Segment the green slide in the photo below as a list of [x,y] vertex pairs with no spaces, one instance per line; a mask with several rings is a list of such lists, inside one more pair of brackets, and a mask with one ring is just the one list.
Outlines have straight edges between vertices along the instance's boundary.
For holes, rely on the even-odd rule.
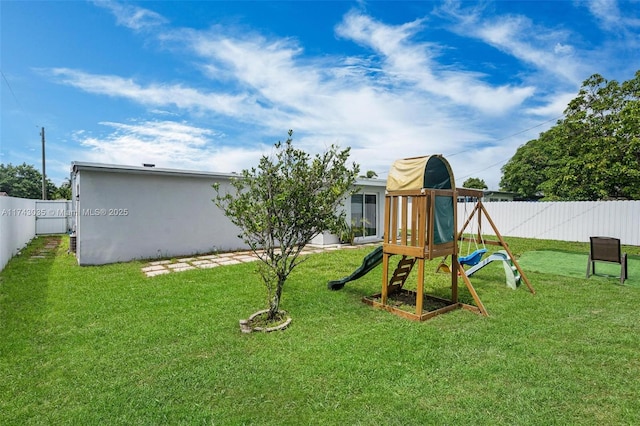
[[360,267],[357,268],[351,275],[339,280],[330,281],[328,284],[328,288],[332,290],[339,290],[343,288],[346,283],[360,278],[368,273],[382,262],[383,254],[382,246],[379,246],[365,257]]

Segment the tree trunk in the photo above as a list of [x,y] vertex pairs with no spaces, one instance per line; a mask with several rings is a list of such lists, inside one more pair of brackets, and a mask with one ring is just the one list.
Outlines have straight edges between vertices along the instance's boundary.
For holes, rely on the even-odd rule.
[[278,279],[277,286],[274,295],[271,300],[270,303],[268,317],[269,320],[274,320],[279,312],[279,305],[284,284],[285,280],[283,279]]

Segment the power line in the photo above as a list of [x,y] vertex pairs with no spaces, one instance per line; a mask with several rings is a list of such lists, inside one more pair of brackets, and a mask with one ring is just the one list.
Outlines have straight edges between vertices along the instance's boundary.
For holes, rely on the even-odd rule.
[[12,88],[12,87],[3,71],[1,70],[0,69],[0,73],[10,92],[13,98],[17,105],[24,115],[26,115],[30,122],[31,121],[37,127],[39,127],[32,118],[29,113],[27,113],[25,109],[22,106],[16,95]]
[[[498,142],[520,134],[525,133],[529,131],[542,126],[550,122],[560,120],[563,116],[547,120],[529,128],[525,129],[504,137],[496,140],[493,142]],[[477,174],[493,168],[497,166],[505,163],[511,159],[509,158],[503,159],[484,168],[476,171],[460,178],[461,179],[468,178]],[[468,151],[466,150],[445,156],[447,157],[451,157]]]
[[[517,132],[493,141],[494,143],[502,141],[507,139],[527,132],[534,129],[542,126],[550,122],[559,120],[559,119],[563,118],[563,116],[550,119],[535,125],[531,127]],[[445,155],[447,158],[467,152],[469,150],[464,150],[451,154]]]

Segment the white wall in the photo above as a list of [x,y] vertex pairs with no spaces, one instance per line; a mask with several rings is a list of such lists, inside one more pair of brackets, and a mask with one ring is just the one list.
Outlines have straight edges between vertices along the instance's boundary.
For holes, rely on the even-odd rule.
[[64,234],[69,232],[72,228],[72,205],[71,201],[65,200],[36,200],[36,235],[57,234]]
[[[640,246],[640,200],[630,201],[539,202],[491,202],[483,203],[502,236],[507,236],[568,241],[588,242],[590,236],[606,236],[620,239],[622,244]],[[468,216],[473,208],[473,203],[467,203],[466,210],[464,203],[458,203],[458,227],[463,226],[465,219],[465,209]],[[486,219],[481,226],[484,233],[492,236],[493,232]],[[470,225],[465,232],[470,230]]]
[[199,253],[245,249],[246,245],[238,238],[239,231],[212,201],[216,193],[211,185],[215,182],[219,182],[223,191],[231,188],[228,179],[202,174],[184,175],[177,173],[135,172],[81,169],[73,181],[80,183],[79,191],[74,191],[76,215],[77,257],[81,265],[103,264],[139,259],[181,257]]
[[[384,225],[385,194],[386,190],[385,181],[376,179],[360,179],[356,181],[356,186],[360,188],[358,194],[375,194],[377,201],[377,209],[376,213],[377,225],[377,232],[375,236],[359,237],[354,241],[358,243],[381,240],[383,237]],[[340,243],[338,236],[329,232],[325,232],[315,237],[310,243],[313,245],[332,245]],[[348,223],[351,223],[351,199],[347,196],[341,209],[345,212]]]
[[0,271],[4,268],[10,259],[32,239],[35,237],[35,228],[36,200],[16,198],[12,197],[0,196]]

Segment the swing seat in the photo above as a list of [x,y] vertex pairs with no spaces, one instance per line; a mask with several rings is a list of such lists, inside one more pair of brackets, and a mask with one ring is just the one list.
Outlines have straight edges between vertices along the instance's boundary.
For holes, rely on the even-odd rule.
[[459,264],[465,266],[463,265],[473,266],[477,265],[481,260],[484,254],[487,253],[487,249],[479,249],[466,256],[460,257],[458,259]]

